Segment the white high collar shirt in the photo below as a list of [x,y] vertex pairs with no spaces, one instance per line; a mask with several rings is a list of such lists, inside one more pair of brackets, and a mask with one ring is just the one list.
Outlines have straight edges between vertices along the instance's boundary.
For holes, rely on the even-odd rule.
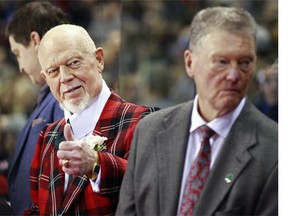
[[103,109],[107,101],[111,94],[111,92],[104,80],[102,82],[102,89],[99,95],[93,102],[91,105],[82,111],[78,113],[71,114],[69,111],[64,109],[64,116],[67,123],[68,118],[69,119],[71,127],[72,127],[75,139],[79,140],[82,139],[88,135],[92,133],[99,119]]
[[[91,105],[82,111],[78,113],[71,114],[69,111],[64,109],[64,115],[66,122],[69,120],[74,136],[75,139],[78,140],[84,139],[84,138],[92,133],[99,119],[103,109],[111,94],[111,92],[104,80],[102,80],[102,89],[99,95],[93,102]],[[101,168],[97,177],[96,181],[94,181],[90,180],[93,190],[93,191],[97,192],[99,191],[99,187],[101,172]],[[65,173],[65,180],[64,191],[66,191],[68,184],[69,175]]]
[[210,171],[213,166],[218,154],[220,150],[223,145],[224,140],[227,136],[230,130],[243,108],[246,100],[245,98],[242,99],[236,108],[227,114],[223,116],[216,118],[209,122],[206,122],[200,115],[198,111],[198,95],[196,95],[194,100],[192,113],[191,116],[191,123],[189,133],[190,131],[185,159],[185,163],[184,168],[182,180],[180,195],[178,210],[178,216],[179,212],[185,187],[189,174],[190,169],[200,150],[201,142],[201,136],[200,127],[205,124],[211,128],[215,133],[209,140],[211,147],[211,156]]

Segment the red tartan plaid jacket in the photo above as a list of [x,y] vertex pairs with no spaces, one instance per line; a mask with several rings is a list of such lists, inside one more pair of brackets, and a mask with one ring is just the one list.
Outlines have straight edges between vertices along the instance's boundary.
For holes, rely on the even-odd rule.
[[112,93],[102,112],[99,120],[92,134],[108,137],[108,141],[105,141],[107,148],[106,152],[99,152],[101,164],[101,175],[100,192],[93,192],[91,184],[89,180],[86,176],[74,176],[72,181],[65,194],[64,189],[64,173],[56,155],[59,143],[64,140],[63,129],[66,123],[64,118],[47,126],[40,134],[31,166],[30,180],[31,186],[31,194],[33,202],[33,207],[25,211],[25,214],[38,215],[114,215],[117,207],[120,187],[127,163],[133,132],[139,120],[146,115],[154,111],[156,109],[137,105],[125,101],[113,92]]

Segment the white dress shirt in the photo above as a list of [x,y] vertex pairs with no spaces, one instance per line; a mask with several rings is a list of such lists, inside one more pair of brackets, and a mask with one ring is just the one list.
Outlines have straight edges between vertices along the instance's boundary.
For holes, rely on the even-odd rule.
[[[67,110],[64,109],[64,116],[66,120],[67,123],[68,118],[73,131],[73,132],[75,139],[78,140],[84,139],[84,138],[92,133],[99,119],[103,109],[105,105],[111,94],[111,92],[104,80],[102,82],[102,89],[99,95],[90,106],[85,109],[81,112],[72,114]],[[90,180],[94,193],[99,191],[99,187],[101,172],[101,168],[97,177],[96,181],[94,181]],[[66,191],[68,184],[69,175],[65,173],[65,183],[64,190]]]
[[223,143],[235,121],[239,115],[244,106],[246,98],[243,98],[235,109],[227,114],[218,118],[214,119],[210,122],[206,122],[200,115],[197,108],[198,106],[198,95],[196,95],[193,105],[193,108],[191,116],[190,134],[189,136],[186,154],[183,174],[180,194],[178,210],[178,216],[181,205],[185,187],[189,174],[190,169],[200,150],[201,142],[201,133],[199,127],[205,124],[211,128],[215,133],[210,139],[211,151],[211,156],[210,171],[213,166],[217,156],[223,144]]

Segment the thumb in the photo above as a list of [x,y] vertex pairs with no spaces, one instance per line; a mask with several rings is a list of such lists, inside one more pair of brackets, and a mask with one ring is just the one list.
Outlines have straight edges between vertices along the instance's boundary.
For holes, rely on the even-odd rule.
[[69,126],[71,125],[67,123],[66,125],[65,123],[64,130],[64,136],[67,142],[68,141],[74,141],[74,137],[71,126]]

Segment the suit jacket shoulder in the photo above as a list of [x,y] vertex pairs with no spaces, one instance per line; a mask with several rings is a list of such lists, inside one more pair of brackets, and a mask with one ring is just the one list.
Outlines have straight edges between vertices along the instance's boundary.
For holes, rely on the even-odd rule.
[[191,116],[193,102],[192,100],[181,104],[166,108],[160,110],[155,113],[152,113],[144,119],[139,122],[139,127],[153,126],[157,127],[161,125],[161,127],[176,123],[177,123],[178,119],[185,118],[187,118],[190,114]]

